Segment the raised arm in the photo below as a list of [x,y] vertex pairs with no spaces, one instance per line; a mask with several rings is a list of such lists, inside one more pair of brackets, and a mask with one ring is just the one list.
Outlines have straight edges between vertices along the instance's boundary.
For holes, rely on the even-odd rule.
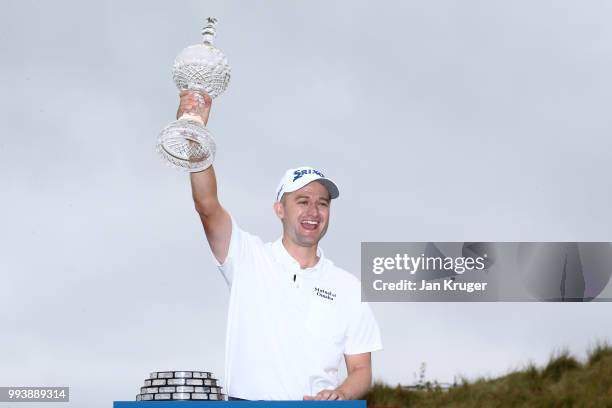
[[[220,263],[224,262],[228,253],[231,236],[231,219],[229,215],[222,207],[218,199],[216,177],[212,166],[201,172],[191,173],[190,177],[193,197],[195,208],[201,219],[208,242],[214,255]],[[212,102],[211,98],[206,94],[204,103],[202,107],[196,97],[191,93],[187,91],[183,91],[180,95],[180,104],[177,113],[178,118],[186,111],[192,112],[197,111],[202,118],[204,124],[207,124]]]

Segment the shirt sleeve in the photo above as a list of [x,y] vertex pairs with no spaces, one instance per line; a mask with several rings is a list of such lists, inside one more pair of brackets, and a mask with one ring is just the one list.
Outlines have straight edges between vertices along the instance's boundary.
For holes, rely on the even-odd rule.
[[238,275],[241,268],[239,267],[240,261],[246,257],[252,249],[256,237],[240,229],[233,216],[230,215],[231,221],[231,234],[230,243],[227,256],[224,262],[220,263],[211,251],[215,264],[221,273],[229,288],[231,289],[232,284]]
[[349,355],[358,354],[382,350],[382,344],[380,330],[375,318],[368,303],[363,302],[359,302],[354,309],[347,331],[347,336],[344,353]]

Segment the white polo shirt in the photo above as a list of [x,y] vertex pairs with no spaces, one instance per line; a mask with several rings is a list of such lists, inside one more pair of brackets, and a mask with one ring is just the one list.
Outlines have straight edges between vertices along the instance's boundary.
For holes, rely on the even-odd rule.
[[344,354],[358,354],[382,349],[379,329],[369,306],[361,301],[359,280],[324,257],[323,250],[318,250],[319,261],[313,268],[301,269],[298,263],[286,250],[280,239],[273,243],[263,243],[261,239],[241,230],[232,217],[232,233],[228,256],[223,264],[217,264],[230,288],[230,297],[226,338],[225,391],[229,396],[253,400],[301,400],[304,395],[315,395],[323,389],[333,389],[340,385],[338,371]]

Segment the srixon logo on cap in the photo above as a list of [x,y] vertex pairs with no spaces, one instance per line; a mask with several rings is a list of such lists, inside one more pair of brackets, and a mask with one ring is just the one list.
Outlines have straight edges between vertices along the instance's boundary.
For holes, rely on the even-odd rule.
[[315,174],[321,177],[324,177],[323,173],[317,170],[313,169],[305,169],[301,170],[298,170],[294,171],[294,177],[292,181],[294,182],[301,177],[306,174]]

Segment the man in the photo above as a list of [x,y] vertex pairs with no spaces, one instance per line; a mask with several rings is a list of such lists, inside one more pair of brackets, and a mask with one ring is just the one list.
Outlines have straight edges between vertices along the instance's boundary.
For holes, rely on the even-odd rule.
[[[192,191],[196,209],[201,219],[213,255],[230,289],[226,344],[226,391],[232,399],[265,400],[291,400],[300,399],[333,400],[362,398],[372,383],[371,352],[381,349],[379,329],[368,305],[360,302],[360,283],[354,276],[336,266],[325,257],[317,243],[327,232],[331,200],[339,196],[338,187],[315,168],[304,167],[287,171],[276,190],[274,209],[283,226],[283,238],[273,243],[263,243],[259,238],[241,230],[236,222],[219,203],[214,168],[210,167],[204,171],[191,174]],[[186,111],[198,111],[206,125],[212,100],[207,96],[202,107],[190,92],[183,92],[177,116]],[[343,356],[349,374],[341,385],[336,375]]]

